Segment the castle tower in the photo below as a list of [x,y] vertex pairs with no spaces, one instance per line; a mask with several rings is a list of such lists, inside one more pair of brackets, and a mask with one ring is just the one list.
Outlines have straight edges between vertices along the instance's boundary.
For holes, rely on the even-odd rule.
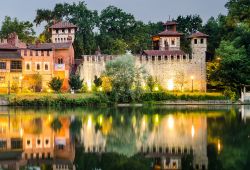
[[191,38],[192,57],[193,61],[200,67],[195,70],[198,74],[199,71],[199,77],[196,78],[196,81],[201,81],[196,83],[199,84],[200,84],[200,91],[206,91],[206,57],[207,45],[207,41],[208,35],[205,34],[200,32],[196,32],[189,36],[190,40]]
[[173,21],[168,21],[163,25],[165,26],[165,30],[156,35],[152,37],[153,43],[153,49],[155,50],[166,51],[170,50],[168,51],[180,50],[180,37],[184,34],[177,32],[177,23]]
[[78,27],[73,24],[66,21],[61,21],[55,24],[50,27],[50,30],[52,34],[52,38],[51,39],[52,43],[61,43],[70,42],[74,42],[75,37],[75,33]]

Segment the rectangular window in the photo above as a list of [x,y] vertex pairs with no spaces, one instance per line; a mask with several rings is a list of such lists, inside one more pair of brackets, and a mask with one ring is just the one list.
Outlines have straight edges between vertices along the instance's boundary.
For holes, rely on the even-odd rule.
[[33,56],[33,52],[34,51],[30,50],[30,56]]
[[6,62],[0,62],[0,69],[5,70],[6,68]]
[[11,61],[11,70],[21,70],[22,68],[22,62],[20,61]]
[[0,141],[0,150],[3,150],[7,149],[7,141],[1,140]]
[[204,43],[204,39],[200,39],[200,43],[203,44]]
[[11,149],[22,149],[22,140],[20,139],[11,139]]
[[50,51],[47,51],[47,56],[50,56]]
[[36,51],[36,56],[38,56],[38,51]]
[[44,51],[42,49],[41,53],[41,56],[44,56]]
[[197,44],[198,43],[197,39],[194,39],[194,44]]

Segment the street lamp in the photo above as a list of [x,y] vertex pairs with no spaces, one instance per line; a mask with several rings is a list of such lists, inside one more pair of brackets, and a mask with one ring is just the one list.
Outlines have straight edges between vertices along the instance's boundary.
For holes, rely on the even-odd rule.
[[193,85],[194,81],[193,83],[194,80],[194,76],[191,76],[192,84],[192,93],[194,89],[193,90],[194,86],[193,87],[194,83]]

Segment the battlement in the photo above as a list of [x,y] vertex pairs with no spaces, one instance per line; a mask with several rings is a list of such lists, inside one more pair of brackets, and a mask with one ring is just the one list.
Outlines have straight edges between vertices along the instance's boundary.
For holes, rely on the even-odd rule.
[[40,56],[44,57],[42,56],[47,57],[53,57],[53,51],[47,50],[34,50],[26,49],[22,49],[21,52],[21,56],[24,57],[30,57],[37,56],[42,57]]

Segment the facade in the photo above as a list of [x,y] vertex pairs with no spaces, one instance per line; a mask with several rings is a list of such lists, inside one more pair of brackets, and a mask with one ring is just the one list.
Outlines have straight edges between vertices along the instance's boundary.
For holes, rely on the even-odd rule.
[[[144,67],[148,73],[154,77],[164,89],[171,90],[189,91],[193,90],[200,91],[206,91],[206,60],[207,40],[208,36],[200,32],[197,32],[191,35],[190,36],[192,52],[189,54],[181,50],[180,45],[180,41],[182,34],[176,31],[177,23],[175,22],[168,22],[164,25],[166,26],[166,30],[152,37],[153,45],[152,50],[146,50],[140,55],[135,56],[136,58],[136,65]],[[79,64],[78,68],[78,72],[82,79],[86,80],[89,87],[93,82],[95,75],[100,76],[105,69],[105,65],[107,61],[112,60],[118,56],[104,55],[98,54],[96,55],[83,55],[81,60],[75,62]]]
[[27,45],[21,42],[18,37],[15,33],[9,35],[8,39],[0,42],[0,92],[10,92],[13,86],[14,86],[22,90],[30,85],[34,75],[38,74],[42,76],[42,90],[48,89],[48,82],[54,77],[59,77],[64,80],[62,89],[65,91],[69,89],[68,81],[71,70],[74,63],[74,49],[72,44],[74,39],[74,35],[77,27],[70,23],[66,22],[59,22],[50,28],[52,35],[52,43],[41,43],[37,42],[36,44]]
[[0,124],[0,168],[8,169],[13,170],[18,170],[22,167],[29,166],[40,166],[45,163],[51,166],[53,170],[75,170],[75,165],[73,164],[75,157],[75,147],[73,141],[71,140],[69,127],[71,121],[70,117],[65,116],[60,118],[59,120],[62,124],[61,129],[55,132],[51,127],[51,123],[54,118],[50,115],[44,115],[35,117],[32,118],[33,113],[28,113],[24,115],[11,115],[11,116],[4,111],[1,111]]

